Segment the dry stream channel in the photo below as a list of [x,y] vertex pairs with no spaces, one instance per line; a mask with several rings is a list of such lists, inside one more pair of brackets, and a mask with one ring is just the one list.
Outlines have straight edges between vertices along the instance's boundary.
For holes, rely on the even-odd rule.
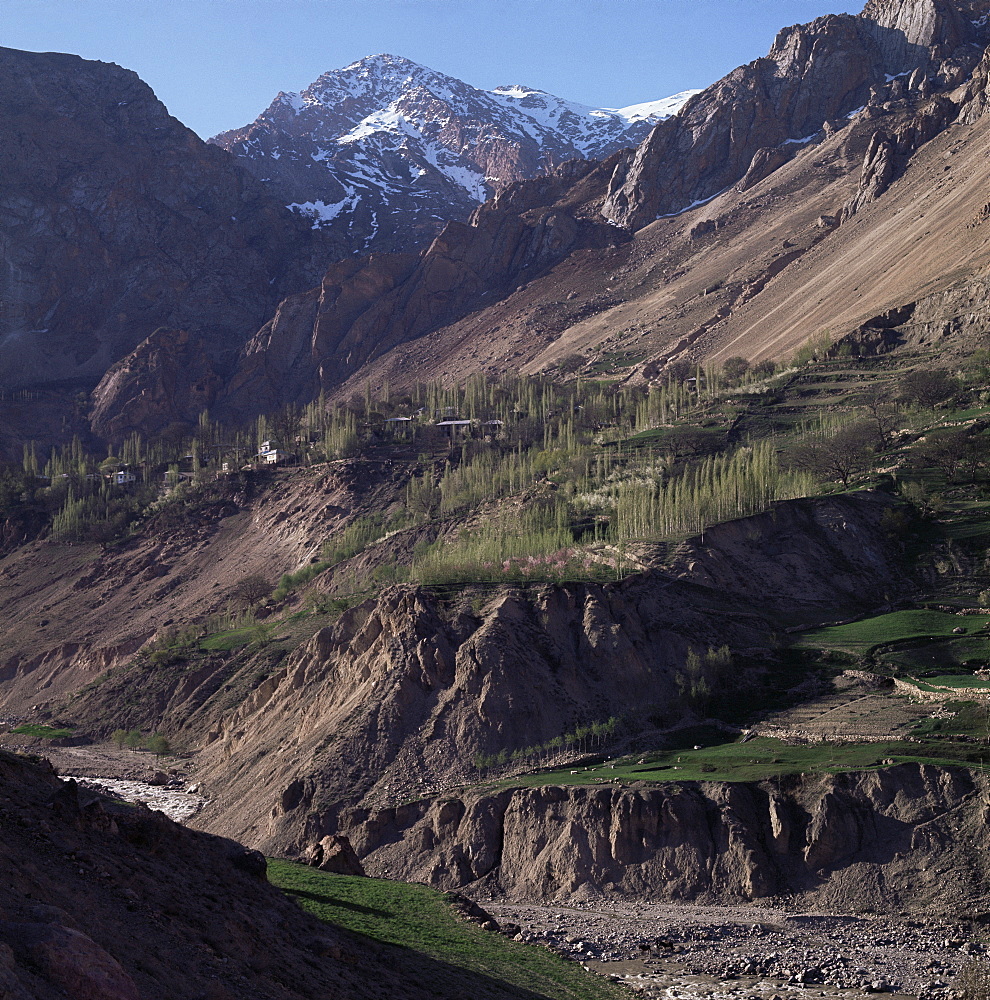
[[542,942],[582,962],[589,970],[611,977],[647,997],[669,1000],[790,1000],[795,997],[856,999],[870,994],[901,995],[937,1000],[955,997],[959,986],[953,981],[964,964],[985,950],[966,928],[939,920],[792,912],[764,905],[707,906],[669,903],[595,902],[560,905],[515,904],[481,898],[477,901],[500,922],[518,923],[522,940]]

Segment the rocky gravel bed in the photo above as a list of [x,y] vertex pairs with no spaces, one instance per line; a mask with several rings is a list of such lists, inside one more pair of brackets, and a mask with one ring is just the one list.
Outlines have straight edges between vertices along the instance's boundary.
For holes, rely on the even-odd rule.
[[179,782],[173,780],[167,784],[158,785],[142,782],[102,777],[98,778],[68,775],[62,775],[64,780],[74,779],[81,785],[126,801],[143,803],[152,809],[160,811],[176,822],[184,822],[199,811],[207,800],[202,796],[188,790]]
[[758,906],[710,907],[689,905],[622,903],[577,903],[569,907],[508,903],[478,897],[478,902],[501,924],[519,924],[518,939],[542,943],[632,987],[645,996],[681,1000],[693,998],[785,998],[790,994],[829,997],[884,993],[909,995],[926,1000],[951,1000],[960,994],[954,980],[963,965],[984,955],[983,928],[933,919],[790,912]]

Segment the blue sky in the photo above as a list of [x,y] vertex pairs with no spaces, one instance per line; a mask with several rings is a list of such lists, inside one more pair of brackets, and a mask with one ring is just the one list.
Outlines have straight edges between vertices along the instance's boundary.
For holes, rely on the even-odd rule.
[[705,87],[736,66],[766,53],[778,28],[837,11],[857,12],[863,4],[836,0],[3,0],[0,45],[37,51],[62,51],[116,63],[138,72],[175,116],[204,137],[252,121],[280,90],[300,90],[324,72],[381,51],[401,55],[481,87],[519,83],[593,106],[619,107],[667,96],[684,89]]

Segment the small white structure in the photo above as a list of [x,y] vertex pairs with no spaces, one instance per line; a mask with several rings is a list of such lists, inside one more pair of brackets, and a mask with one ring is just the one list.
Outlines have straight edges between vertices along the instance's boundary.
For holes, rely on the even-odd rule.
[[258,458],[265,464],[276,464],[286,459],[286,453],[280,450],[276,447],[272,447],[272,443],[269,439],[261,443],[258,454]]
[[136,476],[131,472],[124,470],[120,470],[113,474],[113,480],[116,485],[125,485],[136,482]]
[[397,416],[399,417],[388,418],[384,421],[388,423],[411,422],[414,418],[407,416]]

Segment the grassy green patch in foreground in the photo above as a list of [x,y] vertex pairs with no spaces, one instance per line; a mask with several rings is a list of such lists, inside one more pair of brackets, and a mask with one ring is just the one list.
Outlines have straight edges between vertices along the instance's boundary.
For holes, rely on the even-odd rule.
[[723,743],[694,750],[666,750],[618,760],[585,769],[564,769],[510,779],[505,785],[562,785],[644,781],[661,782],[680,781],[760,781],[789,774],[865,770],[885,766],[886,762],[981,766],[984,758],[990,763],[990,751],[987,747],[947,739],[919,742],[893,739],[882,742],[829,742],[795,745],[769,737],[758,737],[744,742]]
[[32,737],[49,739],[69,737],[73,735],[73,730],[66,728],[55,728],[38,724],[25,724],[19,726],[12,730],[13,734],[32,736]]
[[580,966],[540,947],[516,942],[458,918],[441,893],[420,885],[330,874],[300,864],[271,859],[268,866],[268,880],[290,895],[308,912],[323,920],[382,942],[404,947],[439,961],[506,983],[541,997],[580,1000],[617,1000],[627,994],[619,987],[583,970]]
[[931,610],[908,610],[890,613],[844,625],[814,629],[800,634],[796,643],[805,648],[825,648],[840,649],[852,652],[861,652],[879,644],[927,636],[952,636],[954,628],[962,626],[970,634],[990,622],[990,615],[959,616]]

